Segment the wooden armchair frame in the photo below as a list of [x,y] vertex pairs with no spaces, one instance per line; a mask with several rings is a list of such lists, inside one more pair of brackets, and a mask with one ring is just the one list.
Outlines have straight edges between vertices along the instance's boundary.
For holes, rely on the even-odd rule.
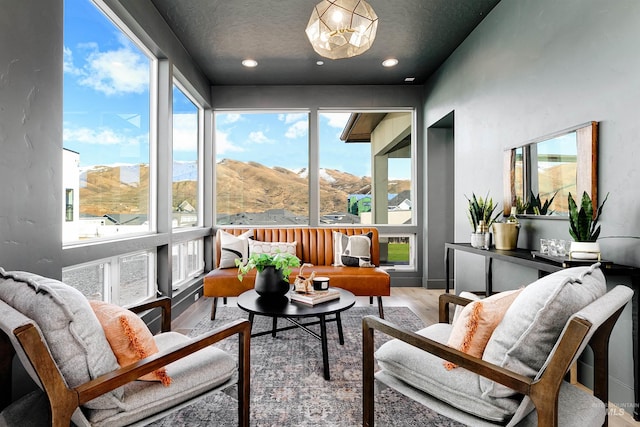
[[[72,415],[78,407],[99,396],[135,380],[142,376],[235,334],[239,335],[237,394],[238,404],[238,417],[240,426],[249,426],[250,378],[250,342],[251,326],[247,320],[237,320],[193,339],[191,341],[153,355],[130,365],[108,373],[74,388],[68,388],[37,328],[29,324],[14,329],[13,333],[27,356],[43,387],[50,404],[52,426],[69,427]],[[15,351],[8,337],[0,330],[0,380],[8,382],[9,386],[2,387],[1,404],[3,409],[10,403],[11,363]],[[137,313],[156,308],[162,308],[162,332],[169,332],[171,323],[171,300],[166,297],[128,308]]]
[[[582,343],[589,332],[592,324],[584,319],[572,318],[562,336],[549,364],[540,378],[535,380],[469,355],[440,343],[399,327],[389,322],[373,316],[365,316],[362,323],[363,331],[363,426],[374,427],[374,406],[375,360],[374,331],[378,331],[442,358],[468,370],[513,389],[517,392],[530,397],[538,413],[538,427],[558,427],[558,398],[562,382]],[[589,343],[594,353],[594,395],[608,405],[608,345],[611,332],[624,307],[623,306],[607,319],[593,335]],[[449,314],[449,304],[465,305],[471,301],[452,294],[441,294],[439,301],[439,322],[448,322]],[[603,425],[607,424],[607,417]]]

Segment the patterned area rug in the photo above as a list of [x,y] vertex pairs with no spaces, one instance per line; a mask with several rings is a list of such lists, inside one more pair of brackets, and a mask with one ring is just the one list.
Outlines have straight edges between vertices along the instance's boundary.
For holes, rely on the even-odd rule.
[[[335,321],[327,324],[331,381],[325,381],[323,375],[321,342],[299,329],[293,329],[279,333],[275,339],[268,335],[251,338],[251,426],[362,426],[362,342],[361,319],[367,314],[377,315],[377,306],[351,308],[341,314],[345,339],[344,346],[339,345]],[[461,426],[390,389],[386,389],[376,395],[376,426]],[[223,393],[216,393],[195,404],[181,410],[153,424],[157,426],[237,426],[236,404],[233,398]],[[248,317],[246,313],[236,307],[218,307],[217,320],[211,321],[207,316],[198,323],[192,334],[196,336],[235,319]],[[385,307],[385,319],[414,331],[423,327],[423,323],[410,309],[402,307]],[[252,329],[254,333],[271,329],[271,319],[257,315]],[[237,339],[228,339],[218,345],[237,356]],[[381,345],[387,338],[376,334],[376,346]],[[286,320],[279,320],[279,327],[288,326]]]

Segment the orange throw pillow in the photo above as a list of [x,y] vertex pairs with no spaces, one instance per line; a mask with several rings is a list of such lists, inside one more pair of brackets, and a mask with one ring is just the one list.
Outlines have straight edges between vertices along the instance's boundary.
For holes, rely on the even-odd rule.
[[[113,304],[101,301],[90,300],[89,302],[101,325],[112,350],[116,357],[119,365],[123,367],[154,354],[159,351],[152,334],[142,319],[129,310]],[[159,381],[165,386],[170,386],[171,380],[164,367],[138,378],[142,380]]]
[[[484,299],[472,302],[465,306],[453,326],[447,345],[451,347],[475,357],[481,358],[488,341],[494,330],[503,318],[506,311],[521,291],[521,289],[508,291],[498,293]],[[458,366],[446,360],[443,364],[448,371]]]

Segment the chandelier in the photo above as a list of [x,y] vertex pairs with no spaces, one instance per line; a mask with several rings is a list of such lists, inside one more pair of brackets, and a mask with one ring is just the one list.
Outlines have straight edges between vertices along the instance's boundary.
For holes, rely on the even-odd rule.
[[314,49],[319,55],[331,59],[340,59],[353,57],[362,54],[370,48],[375,38],[378,22],[378,18],[372,7],[365,0],[323,0],[315,6],[306,29],[306,33]]

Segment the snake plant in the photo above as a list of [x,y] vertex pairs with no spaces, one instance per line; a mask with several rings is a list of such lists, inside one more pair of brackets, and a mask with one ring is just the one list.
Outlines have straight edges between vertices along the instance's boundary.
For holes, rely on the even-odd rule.
[[598,221],[602,213],[603,207],[609,195],[608,193],[601,205],[598,208],[594,216],[594,209],[592,201],[588,194],[585,191],[582,196],[581,204],[579,209],[570,192],[568,198],[570,228],[569,233],[576,242],[595,242],[600,234],[600,227]]

